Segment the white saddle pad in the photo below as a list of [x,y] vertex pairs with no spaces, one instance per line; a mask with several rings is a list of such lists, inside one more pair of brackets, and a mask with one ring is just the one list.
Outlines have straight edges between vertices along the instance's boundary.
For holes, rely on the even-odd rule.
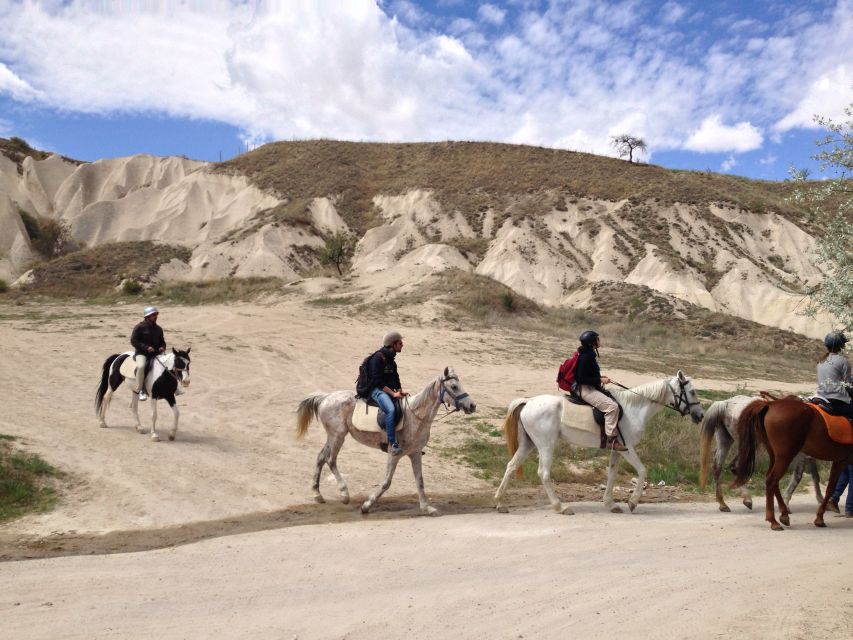
[[120,374],[126,378],[135,378],[135,371],[136,367],[135,362],[133,358],[133,352],[126,352],[129,356],[122,363],[119,369]]
[[598,425],[594,420],[591,405],[580,405],[572,403],[563,396],[562,416],[561,419],[563,425],[576,429],[589,432],[597,436],[601,433]]
[[353,424],[356,429],[364,431],[375,431],[384,432],[384,429],[380,428],[377,423],[378,407],[367,405],[365,401],[358,399],[356,402],[354,411],[352,417]]

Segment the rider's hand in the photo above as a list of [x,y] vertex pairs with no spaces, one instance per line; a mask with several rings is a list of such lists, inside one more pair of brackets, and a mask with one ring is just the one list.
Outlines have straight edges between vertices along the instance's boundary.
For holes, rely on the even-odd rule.
[[160,347],[158,351],[158,353],[164,353],[165,349],[165,347]]
[[151,346],[147,347],[147,352],[149,352],[149,353],[154,351],[153,347],[149,347]]
[[612,381],[611,380],[609,377],[605,376],[601,376],[601,384],[604,385],[608,384]]

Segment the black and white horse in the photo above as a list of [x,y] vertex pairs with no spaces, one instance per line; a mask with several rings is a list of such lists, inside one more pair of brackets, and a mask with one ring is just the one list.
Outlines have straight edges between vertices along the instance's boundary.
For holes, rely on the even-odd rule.
[[[172,349],[172,353],[154,356],[149,370],[145,378],[145,387],[151,400],[152,410],[151,440],[161,441],[156,429],[157,411],[157,401],[161,399],[166,400],[173,412],[174,422],[168,436],[169,440],[174,440],[178,428],[179,412],[174,395],[182,393],[178,386],[185,387],[190,383],[190,347],[185,351]],[[131,389],[135,380],[133,351],[120,354],[113,354],[103,363],[101,379],[95,397],[95,408],[101,428],[107,428],[105,416],[114,392],[126,380],[131,381]],[[136,430],[140,433],[145,433],[138,414],[138,395],[132,392],[131,408],[136,420]]]

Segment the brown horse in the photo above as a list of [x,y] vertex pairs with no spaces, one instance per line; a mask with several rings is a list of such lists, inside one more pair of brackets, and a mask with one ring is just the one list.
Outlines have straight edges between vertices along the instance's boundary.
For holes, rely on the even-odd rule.
[[[779,486],[779,481],[796,455],[801,451],[811,457],[832,462],[828,483],[828,487],[835,486],[843,464],[853,464],[853,445],[841,444],[830,439],[823,419],[815,409],[795,396],[773,400],[755,400],[745,407],[738,421],[738,455],[734,467],[735,479],[731,486],[740,487],[753,475],[757,442],[762,442],[768,451],[769,467],[765,479],[766,519],[774,530],[783,530],[782,525],[776,520],[773,501],[774,495],[781,509],[780,521],[784,524],[790,526],[789,510],[782,498]],[[826,527],[823,517],[832,491],[827,491],[818,508],[814,524],[818,527]]]

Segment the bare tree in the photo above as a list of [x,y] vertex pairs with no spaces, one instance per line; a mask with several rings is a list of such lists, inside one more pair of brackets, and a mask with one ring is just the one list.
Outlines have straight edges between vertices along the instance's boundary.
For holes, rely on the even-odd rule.
[[342,231],[338,231],[327,239],[325,245],[320,251],[320,258],[322,263],[335,266],[340,276],[343,275],[343,267],[347,265],[355,250],[356,239],[352,234]]
[[647,151],[647,144],[642,138],[628,134],[621,134],[611,137],[611,144],[617,151],[620,157],[627,157],[630,163],[633,161],[633,154],[635,150],[640,151]]

